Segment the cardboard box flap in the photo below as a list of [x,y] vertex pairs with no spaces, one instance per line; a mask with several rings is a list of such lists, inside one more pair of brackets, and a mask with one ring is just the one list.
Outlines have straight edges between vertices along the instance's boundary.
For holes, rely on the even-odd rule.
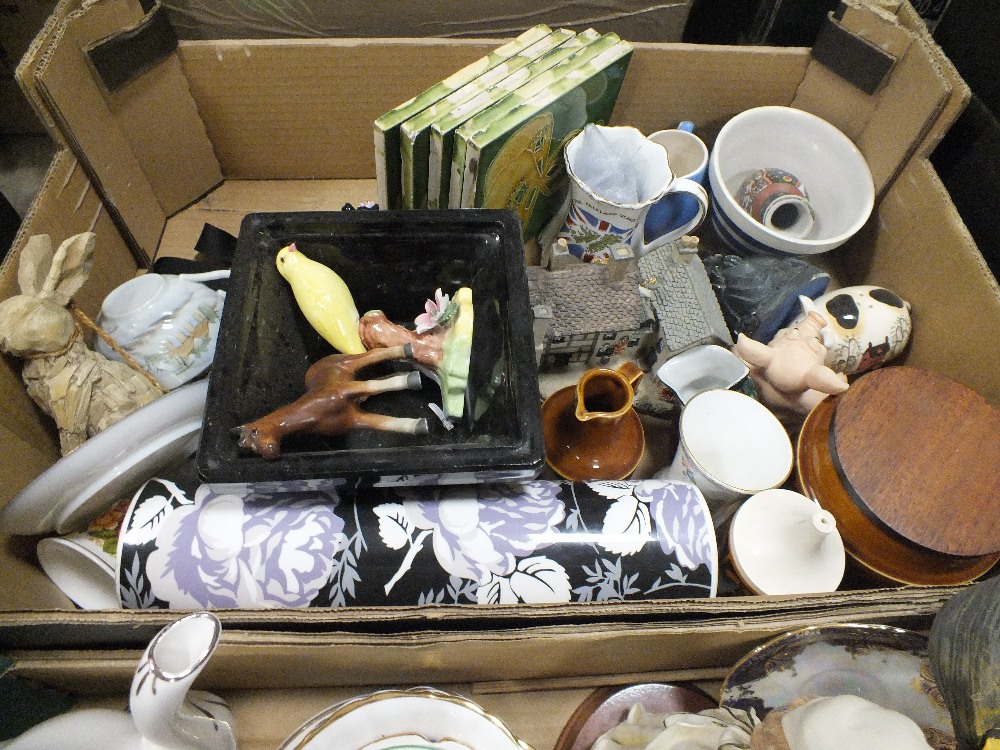
[[[1000,405],[996,335],[1000,328],[1000,287],[952,203],[947,198],[947,191],[928,160],[921,157],[910,162],[876,209],[877,236],[864,236],[869,245],[854,244],[846,250],[841,262],[899,294],[911,307],[914,332],[904,356],[907,364],[948,374],[984,396],[991,404]],[[922,249],[918,255],[912,251],[917,246]]]
[[[96,314],[108,286],[122,283],[133,275],[137,267],[121,242],[119,234],[101,200],[77,161],[67,149],[57,153],[45,177],[39,194],[27,212],[0,270],[0,299],[18,294],[17,273],[21,250],[32,235],[47,234],[57,243],[79,232],[94,231],[99,235],[100,250],[96,255],[90,278],[75,296],[75,304],[92,316]],[[28,396],[20,375],[22,363],[6,356],[0,363],[0,382],[6,406],[0,413],[0,425],[12,438],[0,440],[0,460],[14,475],[6,478],[5,484],[12,493],[18,491],[59,456],[58,440],[48,416],[37,419],[41,413]]]
[[138,255],[148,261],[153,256],[167,216],[181,209],[222,181],[221,171],[177,60],[173,53],[141,76],[111,93],[97,78],[84,49],[142,21],[145,15],[141,6],[131,0],[99,0],[69,14],[58,27],[34,74],[37,88],[66,139],[85,168]]
[[924,138],[918,150],[920,155],[929,157],[945,135],[971,100],[972,94],[971,88],[961,76],[954,64],[945,54],[930,33],[923,19],[909,3],[901,3],[897,9],[897,15],[899,22],[919,36],[932,54],[941,71],[952,87],[952,94]]
[[[447,632],[466,639],[492,639],[499,632],[598,632],[656,625],[667,628],[693,628],[719,622],[745,623],[751,621],[793,624],[812,617],[822,617],[827,621],[881,618],[930,617],[961,587],[909,587],[786,597],[743,597],[538,605],[427,605],[404,607],[364,607],[285,609],[233,609],[215,611],[227,630],[244,630],[266,639],[279,638],[288,633],[309,634],[311,640],[319,642],[346,634],[362,639],[370,637],[398,639],[414,637],[427,632]],[[94,648],[104,644],[139,645],[178,615],[167,610],[106,610],[74,611],[67,608],[4,612],[0,620],[0,649],[33,648]]]
[[83,0],[61,0],[55,7],[38,32],[21,58],[15,70],[15,79],[48,134],[57,145],[68,147],[67,141],[49,110],[41,93],[38,89],[34,76],[39,63],[54,35],[67,16],[80,8]]
[[140,22],[132,27],[95,43],[87,48],[87,55],[108,90],[116,90],[166,59],[177,47],[177,36],[169,21],[166,11],[160,4],[144,0],[140,0],[146,14]]
[[[849,609],[821,606],[796,609],[792,618],[789,613],[751,615],[707,612],[674,622],[609,623],[605,621],[536,626],[523,623],[502,628],[427,629],[413,632],[271,631],[224,621],[221,648],[205,676],[208,681],[246,688],[384,684],[388,675],[394,684],[455,681],[484,683],[484,692],[516,691],[523,680],[544,680],[548,688],[593,682],[596,676],[614,676],[619,682],[629,682],[628,675],[674,672],[722,668],[734,663],[761,641],[791,629],[813,625],[859,622],[906,623],[924,627],[945,601],[938,588],[915,591],[912,605]],[[83,648],[142,648],[155,632],[180,615],[167,612],[156,618],[123,618],[103,631],[103,640],[87,644],[72,634],[69,619],[61,621],[50,613],[45,622],[51,647],[36,638],[28,641],[32,650],[53,647],[68,655]],[[241,654],[255,653],[264,672],[245,673],[232,661]],[[8,651],[18,649],[16,634],[4,628],[0,642]],[[31,660],[30,654],[16,654],[19,662]]]
[[840,7],[834,20],[842,32],[849,32],[895,58],[891,70],[873,94],[867,94],[814,57],[791,104],[826,119],[852,138],[865,155],[872,172],[877,194],[881,195],[918,148],[944,109],[953,93],[953,86],[943,73],[933,52],[922,36],[900,25],[896,19],[866,6],[844,2]]

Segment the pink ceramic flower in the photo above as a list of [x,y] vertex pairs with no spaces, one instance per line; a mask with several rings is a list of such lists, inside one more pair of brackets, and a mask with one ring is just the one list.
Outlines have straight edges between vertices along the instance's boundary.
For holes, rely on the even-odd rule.
[[425,303],[425,312],[417,316],[415,320],[416,330],[416,334],[424,333],[431,330],[441,323],[443,318],[448,310],[450,302],[450,296],[443,293],[439,287],[435,293],[435,298],[432,300],[428,299]]

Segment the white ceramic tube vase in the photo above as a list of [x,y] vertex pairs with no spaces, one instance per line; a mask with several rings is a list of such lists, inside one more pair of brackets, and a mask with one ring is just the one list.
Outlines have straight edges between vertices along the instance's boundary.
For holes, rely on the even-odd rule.
[[235,750],[237,746],[232,714],[221,699],[211,694],[190,689],[216,648],[221,630],[221,622],[209,612],[198,612],[183,617],[161,630],[149,644],[135,672],[130,693],[130,712],[105,709],[88,709],[68,712],[39,724],[1,747],[5,750],[105,750],[112,747],[124,750]]

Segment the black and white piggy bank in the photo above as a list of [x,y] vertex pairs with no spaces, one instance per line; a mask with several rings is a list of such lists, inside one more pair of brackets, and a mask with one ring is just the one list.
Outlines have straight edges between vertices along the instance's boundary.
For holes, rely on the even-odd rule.
[[894,293],[880,286],[858,285],[830,291],[814,300],[800,296],[803,310],[800,319],[812,311],[819,313],[828,322],[821,332],[827,352],[825,364],[835,371],[851,375],[862,373],[880,366],[899,354],[907,344],[912,328],[909,304]]

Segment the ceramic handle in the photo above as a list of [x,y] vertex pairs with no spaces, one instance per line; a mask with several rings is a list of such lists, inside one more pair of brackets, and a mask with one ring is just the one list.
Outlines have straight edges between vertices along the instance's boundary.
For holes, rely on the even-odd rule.
[[698,206],[697,212],[684,224],[671,231],[657,237],[646,243],[643,229],[648,212],[656,203],[647,206],[639,217],[632,241],[632,250],[634,255],[638,257],[674,241],[695,230],[702,222],[706,215],[708,207],[708,195],[704,187],[696,181],[684,178],[678,178],[673,181],[664,197],[679,193],[687,194],[693,197]]
[[222,270],[185,274],[179,274],[178,278],[189,281],[196,282],[203,282],[229,279],[231,274],[229,269]]

